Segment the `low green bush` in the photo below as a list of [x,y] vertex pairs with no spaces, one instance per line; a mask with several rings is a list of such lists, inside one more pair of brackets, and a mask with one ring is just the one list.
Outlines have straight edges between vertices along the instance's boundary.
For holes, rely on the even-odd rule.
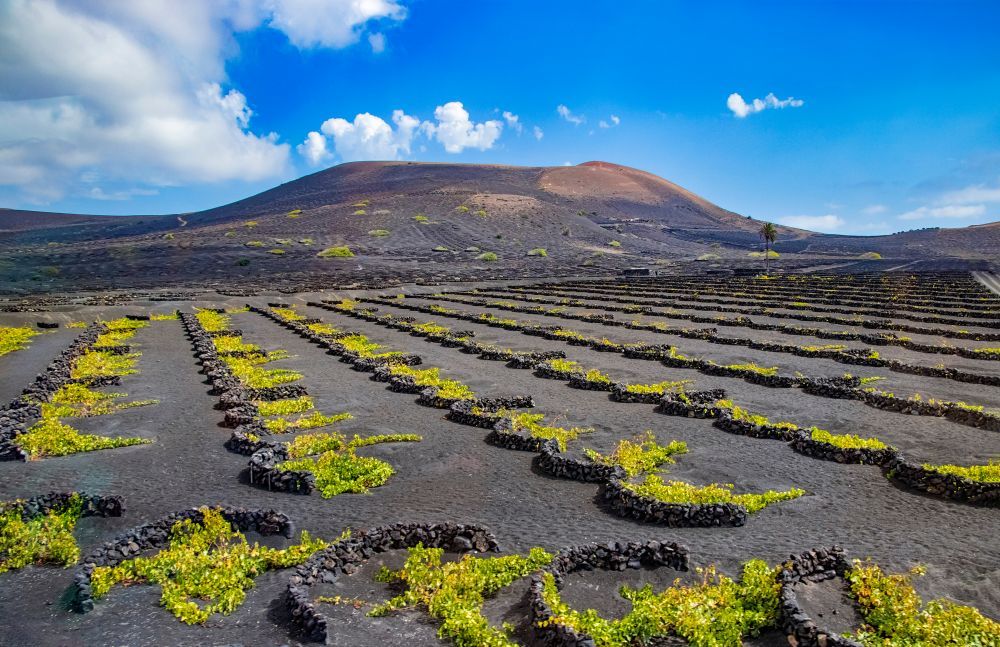
[[497,254],[493,252],[486,252],[479,254],[475,259],[486,262],[494,262],[498,260]]
[[932,470],[941,473],[960,477],[974,481],[988,483],[1000,483],[1000,461],[994,461],[987,465],[960,466],[954,465],[941,465],[923,464],[924,469]]
[[38,516],[25,520],[16,505],[21,502],[16,501],[11,504],[0,504],[0,573],[33,565],[49,564],[67,567],[77,562],[81,553],[72,533],[81,515],[82,503],[79,494],[73,494],[67,503]]
[[761,493],[735,494],[732,490],[734,486],[730,484],[714,484],[699,486],[679,481],[664,481],[657,475],[649,473],[641,484],[623,483],[623,486],[641,496],[649,497],[665,503],[690,504],[703,504],[732,503],[745,507],[749,513],[756,513],[768,505],[797,498],[805,494],[804,490],[794,488],[787,491],[780,492],[771,490]]
[[379,581],[397,584],[405,588],[405,592],[374,608],[368,615],[384,616],[395,610],[411,607],[422,607],[442,623],[438,633],[440,638],[450,640],[459,647],[513,647],[518,644],[509,637],[507,627],[499,629],[491,625],[482,612],[486,598],[551,562],[554,556],[539,548],[532,548],[527,556],[477,557],[464,554],[460,560],[442,563],[443,548],[424,548],[422,543],[408,550],[409,554],[405,564],[399,571],[382,570],[377,577]]
[[201,508],[203,519],[199,522],[188,519],[175,523],[171,530],[169,547],[150,557],[133,557],[113,567],[98,566],[92,573],[91,584],[94,599],[103,598],[115,584],[155,583],[161,586],[161,605],[183,622],[190,624],[203,624],[215,613],[229,615],[243,603],[246,590],[253,588],[255,579],[266,571],[291,567],[302,563],[314,553],[332,544],[312,537],[303,530],[298,544],[279,549],[249,543],[217,510]]
[[376,229],[368,231],[368,236],[379,237],[385,237],[389,236],[391,232],[386,229]]
[[832,445],[839,448],[850,449],[863,449],[880,450],[888,447],[885,443],[876,438],[862,438],[856,435],[847,434],[841,435],[836,435],[813,426],[810,431],[810,436],[812,440]]
[[322,258],[335,257],[347,258],[354,257],[354,253],[346,246],[336,246],[327,248],[317,253],[317,256]]
[[547,257],[548,256],[546,248],[535,248],[527,251],[527,256]]
[[621,466],[629,477],[633,477],[643,473],[654,472],[660,465],[676,463],[672,456],[688,452],[686,443],[679,441],[672,441],[666,446],[658,445],[651,430],[633,440],[621,439],[613,453],[605,456],[591,449],[585,449],[585,454],[593,461],[600,464]]
[[0,356],[25,348],[31,339],[40,334],[38,330],[27,327],[0,327]]

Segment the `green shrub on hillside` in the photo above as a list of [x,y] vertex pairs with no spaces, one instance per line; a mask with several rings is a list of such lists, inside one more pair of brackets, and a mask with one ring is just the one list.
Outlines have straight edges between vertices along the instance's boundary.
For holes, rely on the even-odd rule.
[[375,237],[385,237],[389,236],[391,232],[386,229],[375,229],[368,231],[368,235]]
[[317,253],[317,256],[323,258],[337,257],[342,258],[347,258],[354,257],[354,253],[346,246],[336,246],[327,248]]
[[497,254],[493,252],[485,252],[478,255],[475,259],[487,262],[494,262],[498,260]]
[[547,257],[548,256],[546,248],[533,248],[527,252],[527,256]]

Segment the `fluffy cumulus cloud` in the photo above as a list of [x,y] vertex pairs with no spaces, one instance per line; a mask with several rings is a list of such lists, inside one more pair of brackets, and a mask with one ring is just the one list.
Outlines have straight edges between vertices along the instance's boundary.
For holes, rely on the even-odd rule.
[[779,223],[785,225],[814,231],[827,232],[827,233],[836,231],[842,228],[847,223],[840,217],[833,214],[828,214],[824,215],[799,215],[789,216],[779,219]]
[[523,133],[523,126],[520,122],[519,116],[508,111],[503,111],[502,115],[508,127],[519,134]]
[[582,125],[586,120],[585,116],[575,114],[565,105],[561,104],[556,107],[557,114],[564,120],[575,125]]
[[544,136],[544,132],[539,126],[533,126],[533,134],[536,140],[541,140]]
[[[334,154],[342,161],[377,160],[397,160],[409,155],[414,142],[419,136],[437,142],[449,153],[459,153],[468,148],[488,150],[498,141],[505,124],[497,119],[474,123],[461,102],[453,101],[437,107],[434,112],[434,120],[423,121],[400,110],[393,111],[391,124],[377,116],[367,113],[357,114],[352,121],[337,117],[326,120],[318,132],[310,132],[297,150],[310,164],[318,165],[331,160]],[[518,117],[510,112],[502,112],[506,122],[520,127]],[[328,150],[328,140],[333,150]]]
[[603,129],[608,129],[619,125],[621,121],[619,116],[611,114],[608,121],[602,119],[599,122],[599,127]]
[[988,214],[988,205],[992,203],[1000,203],[1000,179],[995,186],[985,184],[977,184],[958,189],[945,192],[930,204],[922,206],[898,215],[899,220],[918,220],[939,218],[952,219],[978,218]]
[[[272,133],[253,132],[253,99],[226,84],[225,61],[237,51],[234,33],[266,26],[281,30],[298,47],[344,47],[363,38],[369,21],[397,21],[405,18],[405,9],[391,0],[232,0],[216,2],[157,0],[115,3],[113,9],[104,3],[63,0],[8,0],[0,3],[0,132],[0,186],[15,187],[26,201],[47,202],[71,193],[103,199],[142,195],[149,187],[237,180],[255,181],[280,177],[289,171],[289,148]],[[323,156],[316,140],[309,155]]]
[[767,109],[780,109],[788,107],[797,108],[803,105],[805,101],[790,97],[780,101],[773,93],[769,93],[764,99],[755,98],[751,102],[747,103],[739,93],[731,93],[727,99],[727,108],[738,118],[744,118],[751,114],[757,113]]

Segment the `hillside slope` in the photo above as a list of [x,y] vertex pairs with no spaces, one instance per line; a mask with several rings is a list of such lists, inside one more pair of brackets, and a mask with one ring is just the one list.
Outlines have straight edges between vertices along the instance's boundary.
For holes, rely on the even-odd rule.
[[[246,282],[290,285],[398,278],[436,280],[554,275],[574,272],[611,271],[626,266],[690,261],[708,254],[745,262],[748,251],[759,249],[758,221],[727,211],[666,180],[639,170],[600,161],[568,167],[524,167],[404,162],[359,162],[339,165],[287,183],[241,201],[201,212],[181,215],[111,217],[0,210],[0,269],[5,280],[0,289],[30,290],[112,286],[127,287],[182,284],[219,285]],[[986,225],[975,228],[914,232],[892,236],[868,237],[831,236],[780,226],[777,248],[782,252],[825,256],[854,256],[870,250],[900,259],[923,257],[987,257],[1000,246],[1000,225]],[[319,258],[318,251],[335,246],[348,246],[353,258]],[[494,263],[480,257],[489,251],[499,257]]]

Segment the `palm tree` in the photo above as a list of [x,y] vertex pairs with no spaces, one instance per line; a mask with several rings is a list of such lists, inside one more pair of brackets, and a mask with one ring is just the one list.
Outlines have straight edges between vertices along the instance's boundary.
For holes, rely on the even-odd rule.
[[777,234],[776,226],[769,222],[764,222],[759,229],[759,235],[764,240],[765,246],[765,274],[767,274],[769,270],[770,247],[775,241]]

